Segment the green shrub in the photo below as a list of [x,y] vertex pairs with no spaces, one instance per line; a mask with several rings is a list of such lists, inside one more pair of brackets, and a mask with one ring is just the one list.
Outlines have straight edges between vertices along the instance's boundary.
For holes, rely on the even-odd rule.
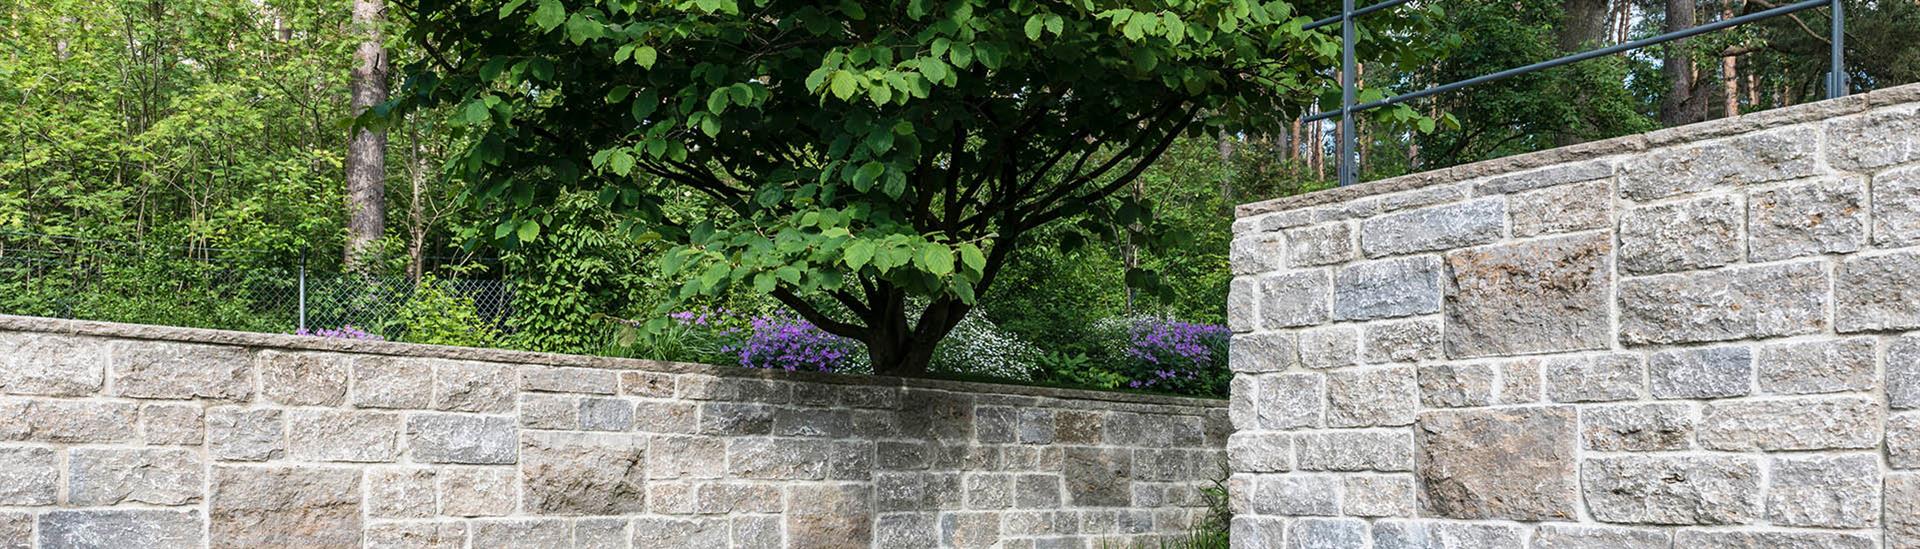
[[435,277],[427,276],[420,280],[409,298],[397,311],[396,318],[387,330],[389,334],[398,333],[400,341],[419,343],[476,347],[497,347],[503,339],[498,328],[481,319],[474,301],[460,295]]

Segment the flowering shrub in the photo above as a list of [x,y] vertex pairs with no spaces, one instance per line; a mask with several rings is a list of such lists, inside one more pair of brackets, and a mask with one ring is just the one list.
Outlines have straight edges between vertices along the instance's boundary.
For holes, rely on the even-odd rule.
[[796,371],[844,372],[851,369],[862,354],[858,342],[828,333],[803,320],[780,316],[761,316],[753,319],[740,341],[722,348],[737,353],[739,364],[747,367],[777,369]]
[[1186,394],[1224,394],[1224,387],[1231,378],[1225,363],[1230,332],[1225,326],[1158,319],[1144,319],[1135,322],[1129,331],[1127,352],[1131,369],[1129,387],[1155,389]]
[[294,335],[319,337],[323,338],[384,341],[383,337],[369,333],[351,325],[344,325],[335,329],[322,328],[318,329],[311,329],[303,328],[296,331]]
[[1016,335],[1002,330],[988,318],[976,312],[963,318],[936,350],[930,365],[931,371],[1021,381],[1032,381],[1036,363],[1043,354],[1039,349]]

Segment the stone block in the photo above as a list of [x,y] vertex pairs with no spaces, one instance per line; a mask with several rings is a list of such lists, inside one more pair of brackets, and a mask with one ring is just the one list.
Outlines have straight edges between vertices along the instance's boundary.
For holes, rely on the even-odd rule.
[[439,469],[434,489],[438,495],[440,515],[460,517],[505,516],[513,513],[520,497],[515,469],[504,467],[450,467]]
[[0,336],[0,350],[6,358],[0,358],[0,375],[0,393],[23,395],[62,396],[89,396],[100,392],[104,378],[108,346],[104,340],[46,334],[36,335],[17,333]]
[[35,516],[30,513],[0,512],[0,549],[32,549],[35,521]]
[[1509,206],[1514,237],[1524,237],[1607,228],[1610,224],[1612,213],[1612,201],[1605,198],[1611,196],[1609,181],[1593,181],[1588,183],[1565,185],[1509,196]]
[[524,511],[529,513],[553,515],[609,515],[643,512],[645,508],[646,439],[642,436],[595,433],[528,432],[521,436],[520,467]]
[[1848,253],[1860,250],[1867,241],[1867,195],[1865,179],[1861,177],[1831,178],[1753,193],[1749,199],[1748,222],[1750,260],[1757,262],[1833,253]]
[[1583,466],[1581,480],[1589,512],[1594,519],[1602,522],[1638,524],[1749,524],[1759,517],[1761,471],[1750,459],[1739,457],[1654,456],[1620,456],[1587,459]]
[[720,478],[726,474],[726,442],[723,438],[698,436],[655,436],[650,439],[648,471],[650,479],[699,478]]
[[112,443],[136,439],[136,406],[126,402],[62,400],[17,399],[13,400],[0,400],[0,440],[19,440],[55,443]]
[[827,477],[827,461],[831,448],[830,442],[820,440],[748,437],[727,440],[729,475],[738,478],[778,480],[821,480]]
[[1627,405],[1592,406],[1582,407],[1580,411],[1583,447],[1589,451],[1617,452],[1677,451],[1691,449],[1694,429],[1691,408],[1685,404],[1631,404]]
[[362,520],[361,474],[353,469],[306,467],[237,467],[217,466],[212,468],[209,499],[210,547],[254,547],[353,548],[360,546]]
[[1747,134],[1692,145],[1662,148],[1633,156],[1620,167],[1620,196],[1634,200],[1650,200],[1710,189],[1736,187],[1749,184],[1800,178],[1819,174],[1818,152],[1819,138],[1816,130],[1802,126]]
[[1244,515],[1238,515],[1233,517],[1230,527],[1230,538],[1235,548],[1265,548],[1282,547],[1284,543],[1287,519],[1275,517],[1264,517]]
[[1872,243],[1879,247],[1896,247],[1920,245],[1920,165],[1887,171],[1874,177],[1871,187],[1872,219]]
[[1599,160],[1554,164],[1538,169],[1493,176],[1476,183],[1473,189],[1475,195],[1510,194],[1612,177],[1615,171],[1611,160]]
[[1284,371],[1298,366],[1300,362],[1296,334],[1291,332],[1263,332],[1259,333],[1234,334],[1230,339],[1228,365],[1232,371],[1254,373]]
[[407,427],[412,460],[416,462],[485,465],[511,464],[516,462],[519,443],[519,432],[512,416],[484,416],[457,414],[418,414],[407,417]]
[[1606,301],[1611,278],[1609,266],[1612,245],[1604,232],[1590,235],[1574,235],[1461,250],[1447,254],[1446,261],[1449,274],[1445,304],[1446,353],[1450,359],[1606,348],[1609,344],[1610,311]]
[[777,547],[783,543],[783,518],[776,515],[760,515],[756,516],[735,516],[728,521],[733,543],[739,546],[750,547]]
[[1356,257],[1351,228],[1345,223],[1326,223],[1288,230],[1284,233],[1289,244],[1289,265],[1296,268],[1330,265],[1346,262]]
[[1264,384],[1260,378],[1245,374],[1236,374],[1229,380],[1229,394],[1228,411],[1230,422],[1236,429],[1247,430],[1262,428],[1258,398]]
[[255,355],[260,381],[261,397],[272,403],[293,406],[338,406],[344,402],[350,376],[350,355],[336,353],[263,350]]
[[1059,475],[1047,474],[1020,474],[1015,477],[1014,496],[1015,507],[1025,509],[1050,509],[1059,507],[1062,496],[1061,479]]
[[1359,347],[1360,337],[1359,329],[1350,325],[1335,325],[1304,330],[1297,332],[1301,366],[1312,369],[1325,369],[1356,364],[1360,355]]
[[1885,518],[1884,533],[1888,547],[1920,547],[1920,474],[1904,473],[1886,475],[1884,482],[1884,514]]
[[1649,360],[1649,376],[1652,396],[1663,399],[1706,399],[1745,396],[1752,392],[1753,376],[1753,352],[1749,346],[1724,346],[1673,350],[1654,353]]
[[1417,499],[1414,478],[1409,475],[1350,475],[1344,477],[1344,489],[1341,505],[1341,514],[1346,516],[1369,517],[1412,517],[1416,515]]
[[[1258,422],[1262,429],[1293,429],[1318,427],[1322,425],[1326,404],[1326,383],[1324,374],[1312,373],[1293,373],[1258,377]],[[1116,421],[1110,417],[1109,421]]]
[[624,395],[657,398],[670,398],[676,393],[676,382],[674,376],[670,374],[655,372],[620,372],[620,394]]
[[247,401],[253,396],[254,378],[247,349],[240,347],[176,343],[159,343],[144,341],[124,341],[116,343],[113,349],[114,363],[112,384],[116,394],[127,397],[155,399],[204,399],[230,401]]
[[1767,518],[1774,525],[1833,528],[1863,528],[1877,525],[1881,514],[1880,501],[1881,476],[1878,460],[1868,453],[1819,456],[1774,458],[1771,463],[1767,495]]
[[1908,251],[1883,255],[1849,257],[1841,261],[1835,272],[1834,290],[1836,329],[1844,333],[1920,328],[1920,252]]
[[521,427],[531,429],[564,430],[580,430],[580,410],[582,397],[571,395],[535,393],[521,394],[518,415]]
[[1498,384],[1494,393],[1494,402],[1501,404],[1519,404],[1540,402],[1543,393],[1542,361],[1538,359],[1518,359],[1502,363],[1499,369]]
[[632,546],[636,548],[670,547],[703,548],[728,547],[729,525],[723,518],[698,518],[692,519],[648,516],[634,519],[631,528],[633,534]]
[[[206,539],[202,532],[206,525],[199,512],[192,510],[104,509],[100,510],[53,510],[39,517],[39,547],[47,549],[116,548],[169,549],[197,549],[204,546]],[[226,547],[216,539],[213,547]]]
[[352,364],[352,394],[349,400],[358,408],[427,409],[431,407],[434,386],[433,369],[431,363],[424,360],[365,355],[355,357]]
[[1056,441],[1061,444],[1078,445],[1100,445],[1104,438],[1104,418],[1102,413],[1090,411],[1062,410],[1055,414],[1055,429]]
[[1064,478],[1068,504],[1074,506],[1113,507],[1130,505],[1133,466],[1130,452],[1123,450],[1075,447],[1064,449]]
[[1618,290],[1620,336],[1623,343],[1635,345],[1725,341],[1815,333],[1825,329],[1828,279],[1822,262],[1801,262],[1797,263],[1736,267],[1710,271],[1622,280]]
[[763,483],[719,482],[703,482],[696,485],[694,508],[695,513],[705,514],[779,513],[782,508],[782,492],[779,484]]
[[229,407],[216,407],[207,411],[207,444],[209,453],[213,459],[227,461],[263,461],[282,457],[287,449],[283,435],[285,426],[282,409],[248,409]]
[[1416,362],[1440,359],[1442,354],[1442,332],[1439,318],[1381,322],[1367,325],[1364,332],[1365,361],[1369,363]]
[[1414,443],[1412,434],[1401,429],[1388,430],[1345,430],[1305,433],[1296,437],[1297,451],[1296,469],[1303,471],[1367,471],[1398,472],[1411,471],[1414,467]]
[[1644,379],[1646,369],[1640,356],[1632,353],[1614,353],[1590,357],[1558,357],[1541,360],[1546,381],[1546,393],[1553,402],[1603,402],[1641,399],[1647,394]]
[[1492,242],[1502,237],[1506,215],[1505,200],[1495,197],[1406,211],[1367,219],[1360,224],[1360,242],[1362,251],[1370,258],[1464,247]]
[[1237,333],[1249,332],[1259,328],[1260,317],[1258,309],[1260,297],[1260,278],[1240,276],[1230,280],[1227,296],[1226,323],[1230,331]]
[[975,410],[975,435],[978,442],[985,444],[1005,444],[1014,442],[1018,425],[1018,410],[1010,407],[996,406],[982,406]]
[[1243,275],[1260,274],[1277,270],[1287,265],[1287,250],[1285,238],[1279,233],[1264,232],[1235,237],[1230,244],[1230,262],[1234,274]]
[[1887,421],[1885,439],[1888,466],[1894,469],[1920,469],[1920,414],[1908,413],[1891,415]]
[[786,511],[785,516],[789,548],[830,548],[864,546],[872,543],[874,501],[870,490],[862,484],[822,484],[818,485],[796,485],[789,489],[789,500],[793,502]]
[[746,404],[726,402],[708,402],[700,404],[699,433],[710,435],[728,435],[732,436],[753,435],[768,435],[773,433],[774,415],[778,409],[771,405],[759,404]]
[[580,400],[579,418],[581,430],[594,431],[632,431],[635,420],[634,405],[631,401],[618,398],[591,397]]
[[1558,524],[1544,524],[1535,530],[1531,547],[1535,549],[1619,549],[1669,546],[1672,537],[1669,533],[1660,529]]
[[287,442],[290,458],[305,461],[373,462],[387,462],[396,461],[400,453],[398,441],[401,430],[400,416],[394,413],[329,410],[295,409],[287,413]]
[[420,467],[372,467],[365,471],[367,493],[365,501],[367,515],[371,518],[390,519],[431,518],[437,513],[435,469]]
[[1293,445],[1291,436],[1283,433],[1261,433],[1242,431],[1229,436],[1227,448],[1231,471],[1260,473],[1277,472],[1285,472],[1292,469],[1292,461]]
[[958,513],[943,513],[940,517],[940,531],[942,546],[967,549],[983,549],[999,546],[1001,521],[999,513],[985,512],[960,512]]
[[1826,123],[1825,132],[1829,144],[1828,163],[1837,169],[1860,172],[1920,159],[1920,128],[1920,111],[1910,105],[1877,110],[1853,116],[1831,120]]
[[1385,520],[1374,522],[1372,547],[1379,549],[1448,549],[1466,547],[1486,549],[1521,549],[1525,547],[1526,529],[1516,525],[1463,523],[1459,522],[1415,520]]
[[0,448],[0,505],[17,506],[31,506],[54,505],[57,500],[61,474],[58,455],[53,449],[26,447]]
[[1265,276],[1257,278],[1259,322],[1260,327],[1267,329],[1278,329],[1314,325],[1327,321],[1330,313],[1331,280],[1326,269],[1304,271],[1295,271]]
[[466,523],[456,522],[383,522],[366,526],[363,549],[463,549],[466,545],[468,530]]
[[1889,340],[1886,360],[1885,381],[1888,406],[1893,409],[1913,409],[1920,408],[1920,335],[1911,335]]
[[184,449],[144,449],[80,448],[69,453],[68,503],[77,506],[109,506],[127,503],[142,503],[167,506],[182,505],[199,501],[201,496],[204,464],[198,453]]
[[1746,219],[1746,208],[1742,197],[1735,195],[1716,195],[1681,202],[1627,209],[1619,222],[1620,257],[1618,266],[1622,272],[1636,274],[1653,274],[1714,267],[1740,261],[1747,248],[1742,233]]
[[1348,265],[1339,269],[1333,281],[1333,318],[1339,320],[1363,320],[1437,313],[1440,309],[1441,290],[1440,286],[1441,262],[1435,255],[1418,256],[1370,261]]
[[1389,367],[1355,371],[1343,371],[1326,374],[1327,409],[1326,424],[1331,427],[1399,426],[1411,424],[1419,407],[1419,394],[1414,367]]
[[482,413],[503,413],[513,410],[518,394],[518,375],[513,366],[475,362],[439,361],[434,365],[434,410]]
[[1432,408],[1472,407],[1489,405],[1493,399],[1494,369],[1486,364],[1442,364],[1419,367],[1417,374],[1421,405]]
[[1307,516],[1335,516],[1339,514],[1340,478],[1329,475],[1312,475],[1286,474],[1261,476],[1257,482],[1252,502],[1254,512],[1264,515]]
[[1017,442],[1023,444],[1052,444],[1055,436],[1055,430],[1054,411],[1040,408],[1024,408],[1020,410],[1017,434]]
[[[573,531],[575,549],[629,549],[632,537],[629,529],[630,523],[626,518],[584,519],[575,520]],[[735,539],[752,546],[775,546],[781,541],[776,537],[770,543],[765,539],[767,523],[771,523],[774,536],[779,535],[779,523],[777,517],[758,516],[754,517],[737,517],[730,526]]]
[[635,403],[635,431],[655,433],[690,434],[699,431],[699,405],[687,402],[660,400],[642,400]]
[[939,515],[934,513],[892,513],[879,515],[874,524],[874,546],[905,549],[934,549],[939,547]]
[[140,440],[149,445],[188,445],[199,446],[205,442],[205,433],[204,408],[191,404],[146,404],[141,406],[139,413]]
[[1578,499],[1575,477],[1576,416],[1572,407],[1527,407],[1521,408],[1453,410],[1422,413],[1414,428],[1416,473],[1419,479],[1423,512],[1426,516],[1461,519],[1564,520],[1575,518]]
[[1809,394],[1863,391],[1871,390],[1875,385],[1875,341],[1871,338],[1857,338],[1774,344],[1763,346],[1757,359],[1758,383],[1761,391],[1776,394]]
[[1870,449],[1880,445],[1881,411],[1877,403],[1867,398],[1818,398],[1805,397],[1779,400],[1710,402],[1704,405],[1703,417],[1696,436],[1701,446],[1709,450],[1730,451],[1779,451],[1845,449]]
[[1461,184],[1448,184],[1435,182],[1436,184],[1415,187],[1403,191],[1374,194],[1331,206],[1340,212],[1341,217],[1363,218],[1415,208],[1458,202],[1468,198],[1468,186]]
[[1675,547],[1707,549],[1791,549],[1810,548],[1833,549],[1871,549],[1878,546],[1872,538],[1858,534],[1797,531],[1701,530],[1681,530],[1675,537]]
[[603,369],[539,366],[522,366],[519,371],[521,389],[528,391],[574,393],[605,395],[612,395],[618,393],[620,373]]
[[473,523],[472,536],[472,546],[476,549],[537,549],[561,547],[572,547],[571,530],[567,521],[558,519],[508,519],[510,520],[477,521]]
[[966,473],[963,478],[963,506],[967,509],[984,510],[1012,508],[1014,502],[1014,489],[1015,475],[1007,473]]
[[1304,518],[1294,520],[1289,524],[1286,534],[1286,549],[1348,549],[1358,547],[1364,547],[1368,539],[1368,522],[1359,519],[1345,518]]

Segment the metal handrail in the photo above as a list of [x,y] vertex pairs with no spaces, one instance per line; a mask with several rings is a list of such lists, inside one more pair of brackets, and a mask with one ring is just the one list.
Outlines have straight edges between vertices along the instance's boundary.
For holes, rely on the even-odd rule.
[[1311,30],[1337,23],[1342,26],[1342,101],[1340,109],[1316,113],[1302,118],[1302,122],[1317,122],[1337,116],[1341,117],[1338,172],[1340,186],[1357,183],[1357,160],[1353,154],[1357,137],[1352,120],[1352,113],[1393,105],[1475,85],[1726,29],[1760,20],[1825,6],[1832,10],[1830,30],[1830,69],[1826,78],[1827,98],[1839,98],[1849,93],[1844,66],[1844,11],[1841,0],[1808,0],[1630,42],[1574,54],[1361,104],[1354,104],[1355,87],[1354,18],[1404,4],[1411,0],[1389,0],[1357,9],[1353,8],[1353,0],[1343,0],[1342,15],[1321,19],[1305,25],[1303,29]]

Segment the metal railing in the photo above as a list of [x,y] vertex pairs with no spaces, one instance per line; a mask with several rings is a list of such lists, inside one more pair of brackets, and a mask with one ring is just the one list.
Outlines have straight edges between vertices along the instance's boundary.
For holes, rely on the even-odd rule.
[[1807,0],[1681,30],[1532,64],[1356,105],[1356,65],[1354,45],[1354,18],[1404,4],[1411,0],[1390,0],[1356,9],[1353,0],[1343,0],[1342,13],[1306,24],[1303,29],[1312,30],[1337,23],[1341,25],[1342,43],[1342,98],[1339,110],[1321,112],[1301,118],[1303,122],[1312,123],[1340,116],[1337,171],[1341,186],[1357,183],[1357,158],[1354,153],[1357,138],[1352,119],[1353,113],[1397,104],[1484,83],[1717,31],[1749,23],[1825,6],[1831,9],[1829,71],[1826,78],[1826,97],[1830,99],[1844,96],[1849,93],[1844,64],[1844,10],[1841,0]]

